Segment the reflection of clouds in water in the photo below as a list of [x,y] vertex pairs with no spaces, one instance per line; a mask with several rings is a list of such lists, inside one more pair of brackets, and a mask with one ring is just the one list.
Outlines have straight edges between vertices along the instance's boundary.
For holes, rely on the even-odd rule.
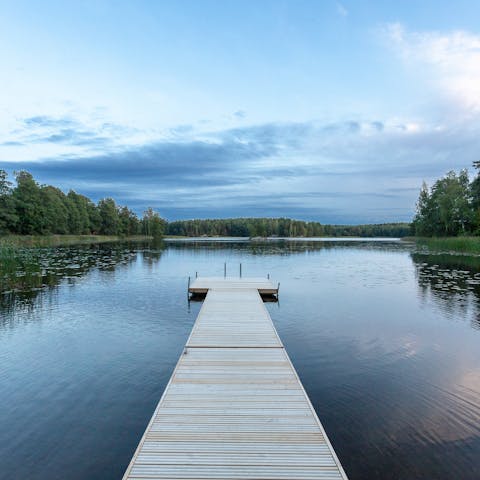
[[406,358],[412,357],[417,354],[419,345],[418,344],[418,339],[410,339],[412,340],[407,340],[403,345],[403,357]]
[[[158,355],[163,355],[163,362],[176,361],[179,352],[168,352],[169,343],[183,345],[200,305],[193,305],[189,316],[185,297],[186,273],[223,274],[223,263],[227,260],[229,271],[237,272],[238,263],[243,262],[244,273],[268,273],[282,281],[281,308],[270,304],[273,319],[310,397],[353,478],[372,479],[396,478],[409,479],[417,478],[477,480],[470,470],[479,468],[480,436],[480,336],[466,323],[480,311],[480,265],[470,265],[471,259],[448,257],[458,263],[448,264],[439,256],[411,253],[411,247],[398,243],[283,241],[167,242],[167,251],[148,246],[122,247],[118,246],[86,247],[52,250],[46,261],[44,276],[48,271],[54,285],[75,284],[77,288],[43,288],[40,295],[27,303],[35,314],[29,315],[16,303],[17,323],[3,326],[19,328],[21,322],[46,323],[37,333],[49,346],[56,340],[55,332],[71,337],[73,326],[82,351],[92,349],[92,378],[98,378],[97,359],[109,352],[104,368],[120,368],[103,378],[100,387],[96,380],[89,383],[91,388],[116,392],[115,385],[123,392],[133,366],[139,361],[142,372],[153,365],[151,375],[155,384],[158,380]],[[16,350],[19,360],[27,359],[30,365],[38,365],[34,380],[52,379],[50,366],[56,361],[54,348],[44,348],[45,357],[35,358],[34,351]],[[141,405],[146,392],[130,390],[129,412],[132,404]],[[30,369],[22,368],[20,379],[33,381]],[[28,329],[17,328],[16,332],[22,336]],[[78,405],[77,394],[70,397]],[[31,412],[38,419],[40,410]]]
[[423,416],[419,418],[416,427],[419,437],[428,443],[465,441],[480,436],[480,369],[461,373],[458,383],[453,383],[446,388],[441,387],[430,384],[430,388],[436,390],[434,395],[421,395],[422,399],[428,406]]
[[[413,333],[390,337],[387,332],[379,332],[375,340],[350,342],[341,354],[332,354],[331,349],[322,361],[322,366],[329,365],[332,382],[349,372],[349,378],[336,387],[341,391],[341,401],[345,404],[354,404],[366,419],[358,425],[374,446],[379,437],[383,438],[383,448],[392,449],[415,446],[420,447],[436,446],[445,449],[449,443],[473,441],[480,438],[480,370],[469,367],[468,352],[458,352],[454,362],[442,349],[438,352],[438,345],[431,344],[424,338]],[[328,357],[334,355],[336,362],[328,362]]]
[[371,338],[370,334],[362,335],[361,333],[356,336],[355,345],[355,349],[357,353],[363,360],[369,359],[375,364],[380,358],[383,365],[388,364],[392,364],[407,358],[412,357],[418,353],[422,349],[421,339],[417,336],[413,334],[398,335],[393,338],[389,330],[377,332],[375,338]]
[[[468,354],[468,346],[466,352],[461,349],[455,352],[455,362],[439,361],[437,367],[439,371],[430,376],[424,375],[424,385],[411,391],[418,399],[416,408],[422,411],[422,415],[417,415],[415,428],[419,439],[426,444],[450,442],[467,442],[477,439],[480,435],[480,368],[470,368],[463,370],[463,357]],[[412,259],[414,263],[419,295],[425,308],[432,302],[448,319],[455,321],[468,321],[473,329],[480,330],[480,258],[455,255],[432,255],[411,253]],[[433,343],[429,347],[435,351],[443,348]]]

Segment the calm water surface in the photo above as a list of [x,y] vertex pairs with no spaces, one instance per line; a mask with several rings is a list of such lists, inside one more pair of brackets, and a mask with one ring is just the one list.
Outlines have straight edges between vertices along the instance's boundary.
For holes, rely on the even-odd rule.
[[284,241],[255,243],[231,242],[175,242],[157,248],[139,245],[96,246],[42,250],[42,282],[47,286],[0,294],[0,479],[120,479],[170,376],[201,305],[187,302],[186,288],[188,274],[222,275],[225,260],[234,274],[242,261],[244,276],[270,275],[281,283],[279,304],[267,304],[270,314],[343,465],[351,480],[396,479],[480,479],[480,258],[418,252],[408,245],[391,242],[342,242]]

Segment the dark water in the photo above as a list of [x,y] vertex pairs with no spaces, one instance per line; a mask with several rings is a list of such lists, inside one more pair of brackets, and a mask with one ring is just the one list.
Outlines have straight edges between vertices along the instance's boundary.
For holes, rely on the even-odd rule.
[[187,302],[186,290],[188,274],[223,275],[223,261],[236,271],[242,261],[244,276],[270,275],[281,283],[279,304],[268,304],[269,311],[309,395],[350,479],[464,479],[480,479],[480,258],[461,256],[424,254],[397,242],[297,242],[254,243],[172,243],[165,248],[136,245],[99,246],[45,250],[41,254],[41,270],[32,290],[0,294],[0,479],[120,479],[168,380],[201,305]]

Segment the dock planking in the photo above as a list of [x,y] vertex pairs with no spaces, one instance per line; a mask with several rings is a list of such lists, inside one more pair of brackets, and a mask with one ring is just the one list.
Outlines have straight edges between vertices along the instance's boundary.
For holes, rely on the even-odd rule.
[[205,279],[198,279],[208,292],[179,361],[125,473],[124,480],[170,479],[246,479],[269,480],[279,479],[302,480],[307,479],[346,480],[346,475],[313,408],[272,322],[259,293],[259,285],[274,288],[273,284],[257,279]]

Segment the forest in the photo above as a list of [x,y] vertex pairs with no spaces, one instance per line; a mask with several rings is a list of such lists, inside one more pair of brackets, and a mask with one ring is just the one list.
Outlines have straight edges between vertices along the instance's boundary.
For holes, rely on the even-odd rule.
[[[22,171],[15,173],[15,185],[9,181],[7,173],[0,169],[0,235],[114,235],[124,237],[136,235],[145,235],[158,238],[164,235],[193,237],[202,236],[265,237],[404,237],[411,234],[411,225],[407,223],[391,223],[367,225],[324,225],[318,222],[309,222],[284,218],[245,218],[180,220],[169,223],[151,208],[147,209],[141,218],[126,206],[117,205],[113,198],[104,198],[96,203],[71,189],[67,194],[52,185],[39,185],[29,172]],[[419,235],[455,235],[462,232],[477,231],[479,217],[474,215],[480,204],[480,182],[477,177],[470,185],[466,171],[462,171],[458,176],[452,171],[444,178],[436,182],[430,191],[425,184],[421,191],[414,223],[415,232]]]
[[283,218],[234,218],[230,219],[204,219],[175,221],[167,224],[167,233],[171,235],[188,236],[222,236],[245,237],[319,237],[327,236],[332,237],[351,236],[366,237],[403,237],[410,234],[410,225],[406,223],[374,224],[368,225],[324,225],[317,222],[308,222]]
[[103,198],[96,204],[88,198],[71,190],[66,194],[58,188],[48,185],[39,185],[30,173],[22,171],[16,173],[16,185],[13,186],[4,170],[0,170],[0,235],[14,234],[21,235],[49,235],[53,234],[96,235],[110,235],[126,237],[136,235],[147,235],[156,238],[160,237],[164,234],[166,223],[151,207],[145,211],[141,219],[136,214],[126,206],[118,206],[112,198]]
[[[472,182],[469,178],[468,171],[464,169],[458,173],[451,171],[441,178],[435,181],[431,188],[424,182],[420,192],[416,207],[416,214],[412,223],[413,232],[417,236],[431,237],[433,236],[450,237],[470,235],[480,236],[480,177],[478,173]],[[477,172],[480,168],[480,162],[473,162]]]
[[16,172],[15,185],[9,181],[7,174],[4,170],[0,170],[0,235],[50,235],[54,234],[95,235],[115,235],[125,237],[136,235],[159,237],[165,235],[194,237],[192,236],[283,237],[355,236],[362,237],[403,237],[410,234],[410,225],[406,223],[393,223],[369,225],[329,225],[286,218],[251,218],[187,220],[167,222],[151,208],[147,209],[141,219],[127,206],[118,206],[113,198],[105,198],[95,203],[87,197],[70,190],[67,194],[55,186],[38,184],[30,173],[25,171]]

